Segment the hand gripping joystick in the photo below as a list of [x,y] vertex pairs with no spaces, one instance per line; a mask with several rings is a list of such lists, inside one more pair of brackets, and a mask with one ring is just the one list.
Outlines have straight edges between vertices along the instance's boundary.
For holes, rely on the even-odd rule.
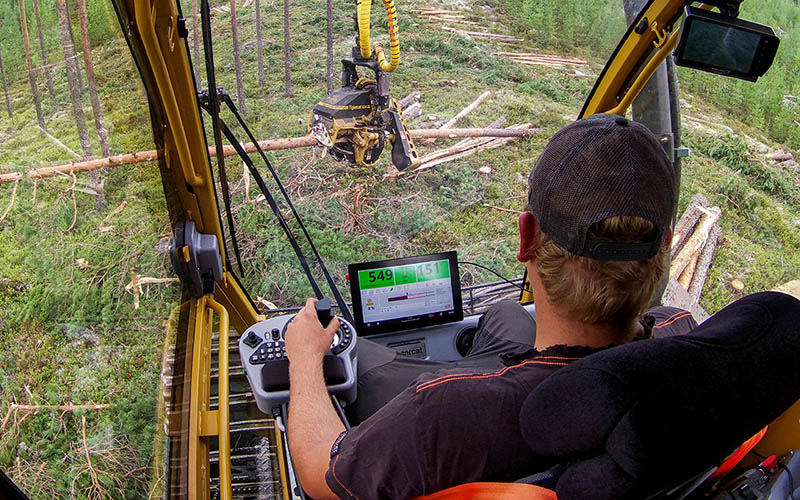
[[[244,365],[246,376],[260,410],[267,414],[271,414],[273,408],[278,407],[288,402],[290,385],[288,369],[289,363],[286,352],[284,339],[287,327],[295,315],[282,315],[268,318],[251,325],[244,333],[239,341],[239,353]],[[352,325],[340,316],[338,329],[333,335],[330,351],[324,355],[322,362],[323,374],[328,392],[342,399],[349,404],[356,399],[357,347],[357,335]],[[315,303],[315,311],[322,326],[327,328],[334,317],[330,298],[323,298]]]
[[331,309],[331,303],[329,298],[325,297],[315,303],[316,313],[318,319],[324,328],[328,326],[333,317]]

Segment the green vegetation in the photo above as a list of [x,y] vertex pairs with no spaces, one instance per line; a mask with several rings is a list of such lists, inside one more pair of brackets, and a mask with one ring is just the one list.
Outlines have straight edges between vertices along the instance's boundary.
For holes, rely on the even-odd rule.
[[[61,496],[88,497],[92,486],[83,451],[88,448],[101,485],[111,498],[142,498],[161,487],[155,465],[156,404],[166,319],[179,300],[179,285],[146,285],[138,310],[125,288],[135,274],[159,278],[172,276],[168,257],[156,248],[171,233],[158,168],[154,163],[114,168],[102,173],[109,209],[97,213],[86,175],[78,173],[73,205],[72,177],[21,183],[15,204],[0,228],[0,419],[13,402],[42,405],[109,404],[106,410],[44,410],[10,420],[0,434],[0,467],[25,486],[34,499]],[[393,94],[399,98],[419,88],[424,112],[410,127],[437,126],[489,88],[493,95],[458,125],[483,127],[501,115],[511,123],[528,122],[545,130],[540,135],[439,166],[420,175],[386,179],[387,154],[375,168],[352,167],[323,158],[320,151],[294,150],[269,154],[327,264],[344,290],[346,263],[457,248],[461,259],[479,262],[511,277],[522,271],[516,260],[516,215],[486,207],[522,208],[528,175],[547,138],[575,116],[594,81],[565,70],[517,65],[492,54],[497,48],[486,42],[455,36],[412,15],[410,8],[433,5],[400,2],[402,65],[392,77]],[[798,276],[800,269],[800,173],[797,166],[769,163],[740,137],[719,136],[686,127],[684,139],[693,152],[684,164],[681,212],[693,193],[702,192],[723,209],[723,237],[701,303],[712,313],[741,295],[773,287]],[[304,135],[309,109],[324,96],[324,9],[310,0],[292,2],[292,72],[294,97],[283,96],[282,4],[263,2],[267,85],[257,86],[254,14],[252,5],[238,9],[249,125],[259,139]],[[689,115],[700,113],[769,144],[798,148],[800,140],[797,109],[783,103],[783,94],[799,94],[798,7],[790,1],[770,2],[747,0],[742,16],[783,28],[782,44],[775,67],[756,85],[698,73],[680,72]],[[491,29],[527,38],[517,49],[586,57],[596,74],[625,26],[619,2],[543,2],[536,0],[488,0],[463,4],[468,20],[484,23],[500,22]],[[298,305],[311,291],[272,213],[253,185],[248,199],[240,161],[228,161],[236,228],[244,264],[243,280],[253,298],[262,297],[280,306]],[[118,153],[153,149],[146,98],[108,1],[88,3],[97,79],[112,149]],[[0,4],[0,45],[15,114],[9,119],[0,105],[0,173],[64,163],[72,156],[37,132],[15,2]],[[39,84],[48,131],[74,151],[81,150],[70,110],[54,1],[41,0],[42,20],[56,87],[57,100],[48,98],[41,74]],[[229,12],[213,12],[216,62],[221,86],[235,90]],[[349,54],[352,39],[351,2],[335,4],[335,60]],[[493,275],[463,266],[464,284],[493,281]],[[35,66],[41,63],[31,2],[27,2]],[[386,40],[385,13],[375,7],[374,36]],[[0,213],[10,202],[11,185],[0,185]],[[112,229],[100,231],[101,222],[124,201],[128,205],[104,225]],[[747,284],[743,293],[728,285],[734,277]],[[451,143],[439,140],[435,147],[420,147],[422,154]],[[481,166],[491,166],[491,175],[476,174]],[[191,2],[182,0],[183,13],[190,13]],[[101,150],[92,132],[95,155]],[[85,417],[87,441],[81,437]]]

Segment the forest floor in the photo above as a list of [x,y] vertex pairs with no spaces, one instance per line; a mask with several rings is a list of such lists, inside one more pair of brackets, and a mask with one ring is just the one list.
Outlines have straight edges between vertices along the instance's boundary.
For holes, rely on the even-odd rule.
[[[97,409],[48,409],[14,413],[0,432],[0,466],[35,498],[91,496],[94,487],[85,457],[89,455],[103,491],[111,498],[139,498],[157,494],[161,483],[153,446],[160,371],[165,338],[165,323],[178,301],[181,289],[175,283],[145,285],[137,309],[127,287],[133,276],[167,278],[173,275],[164,243],[171,231],[156,163],[111,168],[101,173],[108,209],[97,212],[86,174],[19,183],[14,203],[0,229],[0,419],[16,404],[40,405],[105,405]],[[484,127],[499,118],[544,129],[540,134],[418,173],[389,179],[389,153],[374,168],[356,167],[333,161],[318,149],[282,151],[269,154],[328,266],[344,292],[347,263],[457,249],[461,260],[477,262],[511,278],[519,275],[515,212],[525,204],[526,179],[549,137],[576,117],[605,60],[579,50],[558,56],[586,58],[587,65],[558,67],[523,65],[493,53],[500,51],[553,54],[538,43],[535,33],[505,19],[514,18],[500,0],[466,0],[437,4],[419,1],[399,5],[402,64],[392,76],[392,94],[396,99],[420,90],[423,115],[409,123],[410,128],[437,128],[488,89],[492,95],[458,123],[459,127]],[[800,174],[796,163],[774,163],[764,155],[783,147],[689,94],[683,94],[684,140],[692,154],[684,160],[679,214],[695,192],[722,208],[722,237],[700,304],[712,313],[745,294],[768,289],[800,276]],[[266,85],[258,86],[253,4],[245,1],[238,13],[245,79],[246,119],[259,139],[305,135],[310,108],[326,95],[324,13],[314,1],[299,0],[292,7],[292,96],[283,95],[282,4],[264,1]],[[253,188],[248,198],[241,163],[228,162],[236,227],[244,265],[243,281],[254,299],[262,298],[278,306],[295,306],[312,293],[268,207]],[[112,149],[116,154],[153,149],[146,96],[121,34],[117,40],[94,48],[95,69]],[[26,75],[9,75],[14,116],[0,116],[0,174],[72,161],[66,150],[38,133]],[[61,63],[57,68],[56,99],[43,102],[48,131],[72,151],[80,151]],[[225,2],[214,2],[214,50],[220,85],[235,93],[230,21]],[[349,54],[353,39],[350,3],[334,6],[335,61]],[[425,6],[459,11],[465,24],[428,20],[412,10]],[[451,31],[455,29],[475,31],[482,27],[493,33],[519,37],[523,40],[504,44]],[[463,266],[463,285],[496,280],[488,271]],[[385,13],[375,5],[372,36],[385,37]],[[0,211],[11,203],[12,185],[0,185]],[[449,145],[457,140],[440,140],[434,145],[418,145],[421,155]],[[735,278],[745,285],[742,291],[730,286]],[[104,223],[115,208],[123,208]]]

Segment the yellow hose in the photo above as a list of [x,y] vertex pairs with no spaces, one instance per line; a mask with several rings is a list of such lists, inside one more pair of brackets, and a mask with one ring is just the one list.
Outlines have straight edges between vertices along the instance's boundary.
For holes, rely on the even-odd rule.
[[[382,44],[376,43],[374,47],[376,58],[380,66],[383,71],[392,72],[398,67],[400,55],[397,18],[396,9],[394,5],[394,0],[382,0],[387,10],[388,27],[390,38],[390,60],[387,62]],[[362,57],[367,58],[371,56],[372,50],[370,43],[370,26],[371,0],[357,0],[357,12],[359,32],[360,49]]]

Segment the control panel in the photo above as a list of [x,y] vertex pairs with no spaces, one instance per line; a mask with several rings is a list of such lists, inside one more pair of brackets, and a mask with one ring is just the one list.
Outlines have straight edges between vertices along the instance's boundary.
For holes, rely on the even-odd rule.
[[[267,414],[272,414],[272,409],[288,402],[289,398],[289,362],[286,354],[284,337],[287,327],[295,315],[282,315],[256,323],[246,330],[239,340],[239,353],[243,363],[248,381],[260,410]],[[323,372],[329,393],[337,396],[347,404],[352,403],[356,397],[357,336],[353,326],[340,317],[340,328],[335,332],[330,351],[323,357]],[[324,298],[316,303],[318,320],[326,327],[333,317],[329,299]]]

